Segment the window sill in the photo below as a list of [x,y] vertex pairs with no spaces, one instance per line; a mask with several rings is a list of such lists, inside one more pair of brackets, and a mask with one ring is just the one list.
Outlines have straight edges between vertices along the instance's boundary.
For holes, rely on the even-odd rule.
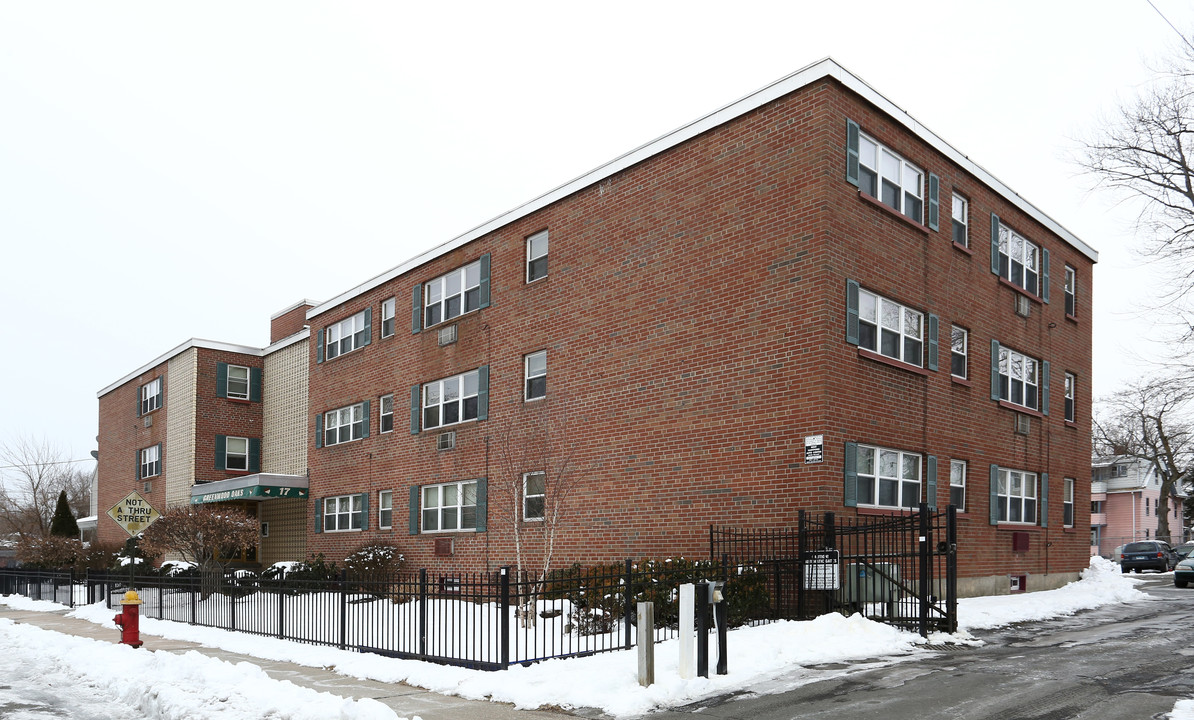
[[1046,419],[1046,416],[1036,410],[1023,406],[1015,404],[1005,400],[999,400],[998,403],[1000,407],[1032,416],[1042,420]]
[[432,325],[426,325],[421,328],[421,331],[437,330],[442,326],[447,325],[460,320],[460,319],[479,312],[484,308],[479,307],[456,316],[441,320]]
[[931,374],[925,369],[900,361],[896,360],[872,351],[859,347],[858,356],[900,369],[927,377]]
[[951,375],[951,382],[954,384],[963,386],[968,387],[973,387],[973,383],[965,378],[961,378],[957,376]]
[[325,352],[323,363],[333,362],[333,361],[355,354],[369,345],[362,345],[362,346],[354,348],[350,350],[336,355],[332,357],[327,357]]
[[1077,422],[1066,420],[1064,422],[1065,427],[1076,429],[1078,428]]
[[322,532],[326,534],[343,533],[350,533],[357,532],[355,533],[363,532],[363,529],[359,528],[350,528],[352,529],[334,530],[330,530],[326,529]]
[[317,449],[328,449],[340,447],[352,444],[361,441],[366,438],[357,438],[332,444],[327,444],[325,443]]
[[544,276],[531,280],[526,280],[524,284],[527,286],[538,285],[549,279],[550,275],[544,275]]
[[954,248],[968,255],[973,256],[973,250],[966,246],[960,244],[955,241],[951,241]]
[[881,201],[864,192],[859,189],[858,194],[859,198],[866,202],[879,208],[888,214],[900,220],[927,236],[930,232],[929,228],[909,217],[885,204]]
[[253,474],[250,470],[229,469],[225,469],[224,471],[227,475],[238,476],[243,476]]
[[443,432],[471,423],[479,422],[476,418],[472,418],[457,422],[433,427],[425,427],[420,430],[420,434],[426,432]]
[[1032,531],[1041,532],[1045,529],[1036,524],[1032,523],[1020,523],[1005,521],[999,521],[996,527],[997,531],[1017,531],[1015,532]]
[[1000,284],[1026,297],[1038,305],[1043,305],[1043,300],[1025,289],[1013,283],[1001,276],[997,276]]
[[479,531],[475,529],[464,529],[460,530],[442,530],[420,531],[420,535],[430,536],[437,535],[449,535],[466,534],[470,533],[475,534]]
[[896,508],[869,506],[860,506],[854,507],[859,515],[883,516],[905,516],[911,513],[917,513],[916,509],[904,508]]
[[1079,324],[1079,319],[1075,316],[1067,313],[1065,316],[1065,319],[1075,324]]
[[248,405],[252,404],[251,400],[243,398],[226,397],[225,399],[229,402],[237,404]]

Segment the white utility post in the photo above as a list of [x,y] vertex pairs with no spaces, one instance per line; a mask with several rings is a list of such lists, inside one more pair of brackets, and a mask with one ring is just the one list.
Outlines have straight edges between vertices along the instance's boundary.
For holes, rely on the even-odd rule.
[[680,585],[679,606],[679,674],[682,679],[692,679],[695,675],[695,632],[694,628],[695,612],[695,585],[690,583]]

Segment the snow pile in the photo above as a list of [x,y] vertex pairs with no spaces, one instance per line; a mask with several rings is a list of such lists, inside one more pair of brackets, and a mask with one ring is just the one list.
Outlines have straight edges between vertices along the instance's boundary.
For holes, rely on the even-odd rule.
[[[332,717],[342,720],[397,720],[396,714],[382,703],[369,699],[354,700],[272,679],[258,666],[243,662],[234,665],[193,651],[180,655],[166,652],[152,652],[58,633],[0,618],[0,655],[16,666],[33,667],[55,686],[55,694],[78,692],[94,705],[107,706],[119,715],[169,720],[214,717],[267,717],[279,720],[321,720]],[[74,698],[59,697],[66,703]]]
[[35,600],[19,595],[5,595],[0,597],[0,602],[14,609],[39,612],[57,612],[64,609],[63,605],[53,602],[41,600]]
[[1173,710],[1169,716],[1169,720],[1194,720],[1194,700],[1181,700],[1176,703]]

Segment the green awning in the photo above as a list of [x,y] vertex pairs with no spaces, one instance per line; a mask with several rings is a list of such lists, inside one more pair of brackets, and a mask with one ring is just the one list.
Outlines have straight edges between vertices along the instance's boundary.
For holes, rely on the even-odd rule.
[[191,491],[191,503],[196,504],[224,502],[242,500],[266,501],[275,499],[308,498],[308,481],[307,476],[258,473],[209,483],[196,484]]

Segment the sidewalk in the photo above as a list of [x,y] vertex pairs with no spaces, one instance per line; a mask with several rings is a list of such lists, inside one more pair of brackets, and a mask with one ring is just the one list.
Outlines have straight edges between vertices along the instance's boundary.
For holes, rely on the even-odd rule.
[[[319,691],[356,699],[369,698],[385,704],[402,717],[419,717],[425,720],[561,720],[572,716],[559,712],[517,710],[508,704],[472,700],[439,694],[403,684],[390,684],[348,677],[323,669],[247,656],[189,642],[164,639],[153,635],[143,634],[144,650],[181,654],[191,650],[232,663],[247,662],[259,666],[274,679],[283,680]],[[39,612],[18,610],[0,604],[0,617],[61,633],[115,643],[119,638],[117,630],[103,628],[91,622],[66,616],[67,610],[56,612]]]

